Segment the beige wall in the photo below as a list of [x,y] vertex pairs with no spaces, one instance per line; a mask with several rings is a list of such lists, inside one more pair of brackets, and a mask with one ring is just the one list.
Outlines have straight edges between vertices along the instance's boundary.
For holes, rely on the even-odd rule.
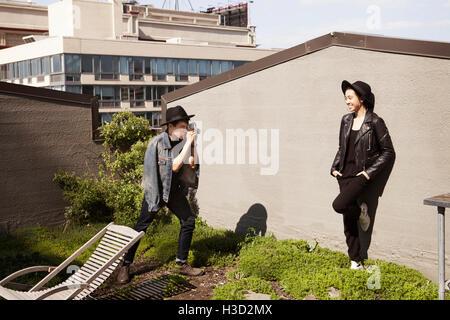
[[114,39],[113,8],[112,3],[80,0],[61,0],[48,6],[49,36],[68,36],[105,39]]
[[181,38],[187,40],[193,40],[202,42],[225,43],[230,44],[249,45],[253,44],[249,42],[249,33],[247,29],[243,28],[237,28],[218,26],[214,27],[214,26],[209,27],[192,25],[187,25],[168,23],[163,23],[155,21],[151,21],[141,20],[139,23],[139,29],[140,37],[146,39],[150,39],[153,37],[160,39]]
[[103,150],[102,146],[94,143],[91,138],[92,132],[91,109],[80,105],[65,103],[56,103],[40,99],[27,98],[13,95],[0,94],[0,130],[1,142],[0,165],[2,169],[0,173],[0,232],[10,231],[19,228],[30,226],[55,225],[64,223],[64,209],[68,204],[64,202],[61,189],[52,180],[58,168],[71,172],[75,171],[79,175],[89,171],[96,172],[100,154]]
[[[246,165],[202,164],[198,196],[201,216],[211,225],[235,229],[239,220],[253,204],[261,203],[267,211],[267,229],[279,238],[317,239],[320,245],[346,252],[342,216],[333,211],[332,202],[339,192],[337,181],[330,174],[330,168],[338,147],[338,136],[341,117],[348,112],[340,86],[343,79],[351,81],[362,80],[370,84],[376,96],[375,112],[384,119],[389,129],[397,156],[395,165],[378,206],[369,258],[379,258],[399,263],[418,269],[433,280],[437,280],[437,208],[423,205],[423,198],[450,192],[450,109],[448,103],[450,99],[450,60],[378,52],[341,47],[332,47],[299,58],[171,103],[167,106],[183,105],[189,114],[197,114],[193,120],[202,122],[202,135],[210,128],[218,128],[225,138],[225,129],[279,129],[279,172],[272,176],[260,176],[260,168],[265,165]],[[446,241],[450,244],[450,232],[446,233]],[[450,224],[447,218],[446,226],[449,231]],[[204,148],[210,142],[202,142]],[[447,269],[450,264],[447,253]]]
[[43,6],[30,5],[26,2],[21,3],[13,2],[4,2],[0,1],[0,28],[16,28],[33,29],[44,30],[48,28],[47,13],[47,8]]

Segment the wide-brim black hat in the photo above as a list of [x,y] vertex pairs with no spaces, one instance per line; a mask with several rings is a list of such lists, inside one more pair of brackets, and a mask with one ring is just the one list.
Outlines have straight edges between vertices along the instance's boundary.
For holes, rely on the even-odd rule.
[[159,125],[163,126],[176,121],[181,120],[188,120],[196,115],[188,115],[182,106],[178,106],[167,109],[166,116],[166,122]]
[[375,97],[371,90],[371,86],[366,83],[362,81],[357,81],[352,84],[346,80],[343,80],[341,86],[342,90],[344,95],[345,95],[346,90],[350,88],[354,90],[360,98],[364,100],[364,105],[368,108],[373,109],[374,107],[375,101]]

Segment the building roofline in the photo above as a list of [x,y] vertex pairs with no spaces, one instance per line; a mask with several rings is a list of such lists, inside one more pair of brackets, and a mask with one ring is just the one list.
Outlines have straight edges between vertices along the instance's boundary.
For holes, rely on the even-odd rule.
[[375,35],[341,32],[332,32],[290,48],[246,64],[237,68],[176,90],[162,96],[163,118],[163,123],[165,119],[166,104],[214,87],[286,62],[323,49],[333,46],[338,46],[354,48],[373,51],[430,57],[446,59],[450,59],[450,42],[440,42],[388,37]]
[[92,125],[92,139],[97,142],[102,141],[100,135],[101,119],[100,121],[98,98],[95,96],[87,95],[49,89],[17,84],[0,81],[0,93],[33,98],[43,99],[58,102],[72,103],[84,108],[91,109]]
[[91,105],[94,98],[97,99],[96,97],[90,95],[73,93],[69,92],[37,87],[0,81],[0,93],[6,93],[30,97],[39,98],[57,101],[60,101],[85,105]]

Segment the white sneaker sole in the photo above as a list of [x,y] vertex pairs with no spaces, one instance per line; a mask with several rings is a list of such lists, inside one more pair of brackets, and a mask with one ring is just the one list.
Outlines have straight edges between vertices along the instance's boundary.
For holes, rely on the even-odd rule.
[[353,262],[352,260],[350,269],[353,270],[363,270],[364,268],[362,264],[361,263],[357,264],[353,263]]
[[361,209],[361,213],[359,219],[360,225],[362,230],[365,232],[367,231],[370,225],[370,218],[368,214],[368,207],[366,203],[364,202],[360,205]]

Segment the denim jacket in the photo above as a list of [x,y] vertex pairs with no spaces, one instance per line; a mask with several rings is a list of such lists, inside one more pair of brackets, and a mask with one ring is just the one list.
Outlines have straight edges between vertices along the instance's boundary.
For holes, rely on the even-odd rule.
[[[167,132],[163,132],[152,139],[149,143],[145,154],[143,172],[142,186],[144,190],[145,199],[148,204],[148,212],[156,212],[162,207],[161,200],[167,203],[169,201],[169,197],[171,186],[173,160],[180,152],[174,152],[174,149],[181,151],[186,142],[184,138],[179,144],[181,148],[172,148],[169,137]],[[197,168],[196,173],[198,177],[199,172]]]

